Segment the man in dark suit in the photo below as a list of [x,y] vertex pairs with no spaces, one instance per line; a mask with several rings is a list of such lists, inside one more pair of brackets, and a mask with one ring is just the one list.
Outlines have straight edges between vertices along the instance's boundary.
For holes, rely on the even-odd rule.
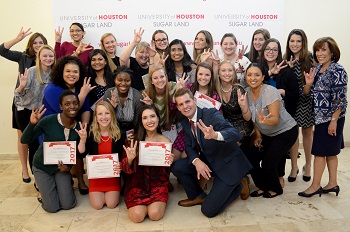
[[[202,204],[201,212],[208,217],[213,217],[224,210],[230,204],[241,195],[242,200],[248,198],[249,194],[248,178],[244,176],[252,167],[248,160],[238,146],[237,143],[241,138],[239,131],[232,126],[229,122],[225,120],[221,113],[215,109],[201,109],[196,106],[196,101],[191,92],[187,89],[183,88],[176,91],[174,98],[178,109],[186,118],[182,122],[185,133],[185,150],[187,154],[187,158],[181,159],[174,162],[172,166],[172,172],[178,179],[183,186],[187,195],[188,199],[179,201],[178,204],[185,207]],[[208,195],[203,191],[198,182],[201,176],[208,180],[213,176],[214,177],[212,189]]]

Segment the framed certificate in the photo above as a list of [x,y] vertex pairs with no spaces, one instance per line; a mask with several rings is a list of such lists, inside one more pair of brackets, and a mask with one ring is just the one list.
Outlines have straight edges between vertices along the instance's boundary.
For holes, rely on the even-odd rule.
[[44,160],[44,164],[58,164],[58,161],[62,161],[64,165],[65,164],[76,164],[76,141],[54,141],[52,142],[43,142]]
[[86,156],[87,170],[88,179],[108,178],[113,177],[117,177],[121,176],[117,169],[117,166],[119,162],[117,152],[112,154],[88,155]]
[[194,97],[196,98],[197,102],[197,106],[202,109],[205,108],[217,108],[215,109],[219,110],[221,106],[221,102],[217,101],[214,99],[208,96],[197,91],[196,90]]
[[140,141],[139,144],[139,165],[148,166],[164,166],[169,167],[171,163],[170,161],[170,157],[172,145],[172,143],[162,142],[152,142]]

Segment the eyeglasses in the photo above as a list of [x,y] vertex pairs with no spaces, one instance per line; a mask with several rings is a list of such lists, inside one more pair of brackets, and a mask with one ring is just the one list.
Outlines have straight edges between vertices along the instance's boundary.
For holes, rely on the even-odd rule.
[[70,33],[75,33],[73,32],[78,33],[82,31],[83,30],[77,29],[75,30],[70,30]]
[[273,49],[268,47],[267,48],[266,47],[264,51],[269,53],[269,52],[273,51],[271,52],[277,53],[278,51],[278,49],[277,48],[273,48]]
[[155,40],[156,43],[160,43],[168,41],[167,40],[167,38],[162,38],[164,39],[159,39]]

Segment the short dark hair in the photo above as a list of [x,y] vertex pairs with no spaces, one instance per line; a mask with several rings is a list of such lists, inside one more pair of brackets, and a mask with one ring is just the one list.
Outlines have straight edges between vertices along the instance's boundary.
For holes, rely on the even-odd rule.
[[125,65],[120,66],[118,69],[117,69],[114,71],[113,76],[114,82],[118,74],[125,73],[127,73],[130,77],[132,82],[133,76],[133,72],[130,68]]
[[189,89],[185,88],[181,88],[177,90],[174,95],[175,102],[177,105],[176,98],[179,97],[180,97],[186,94],[188,94],[191,99],[194,99],[194,97],[192,93]]
[[75,22],[71,24],[70,28],[74,25],[78,26],[83,32],[85,32],[84,28],[82,24],[77,22]]
[[313,47],[313,53],[315,61],[318,63],[318,60],[316,56],[316,51],[322,48],[325,43],[327,43],[331,53],[333,54],[331,58],[332,61],[337,62],[339,61],[340,57],[340,50],[335,40],[331,37],[322,37],[318,39],[317,39],[314,44]]
[[63,98],[67,96],[73,95],[77,98],[79,105],[80,103],[80,102],[79,98],[77,94],[68,89],[65,89],[59,96],[59,103],[61,106],[63,102]]

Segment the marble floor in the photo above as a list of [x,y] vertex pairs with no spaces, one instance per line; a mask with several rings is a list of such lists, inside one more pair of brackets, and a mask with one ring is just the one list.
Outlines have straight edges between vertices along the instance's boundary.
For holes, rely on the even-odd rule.
[[[303,181],[300,173],[295,183],[285,182],[284,194],[273,199],[255,198],[248,198],[245,202],[239,199],[230,205],[224,212],[213,218],[207,218],[201,214],[199,206],[188,208],[178,207],[177,202],[186,197],[182,188],[172,175],[171,180],[176,190],[170,194],[169,200],[164,218],[156,222],[147,219],[142,223],[136,224],[131,222],[128,218],[127,210],[123,202],[114,209],[94,210],[89,204],[89,196],[81,196],[76,189],[78,204],[74,209],[67,211],[61,211],[55,214],[47,213],[42,209],[36,198],[37,193],[33,186],[33,181],[28,184],[22,182],[20,163],[15,156],[0,155],[0,231],[45,232],[58,231],[118,231],[167,231],[188,232],[192,231],[201,232],[215,231],[220,232],[244,231],[248,232],[269,231],[350,231],[350,174],[349,170],[350,164],[350,148],[345,148],[339,157],[338,182],[341,188],[338,198],[333,194],[325,194],[321,197],[315,196],[309,199],[298,197],[296,193],[307,188],[309,184]],[[298,161],[301,170],[304,160],[303,155]],[[290,163],[288,159],[285,172],[289,174]],[[324,173],[323,184],[326,184],[328,174]],[[251,190],[256,189],[251,183]]]

